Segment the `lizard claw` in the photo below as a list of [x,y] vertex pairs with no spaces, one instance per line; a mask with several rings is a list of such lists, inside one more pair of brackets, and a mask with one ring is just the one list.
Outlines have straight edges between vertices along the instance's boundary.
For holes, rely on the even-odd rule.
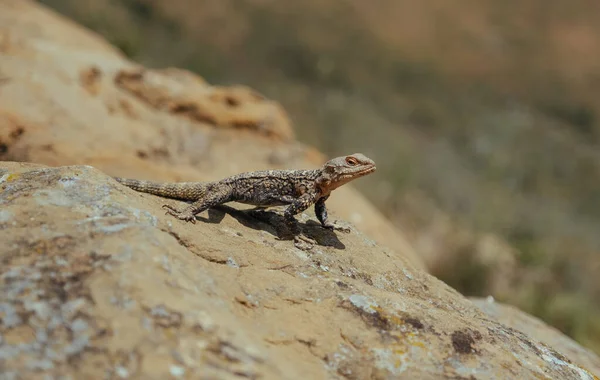
[[180,212],[178,211],[173,207],[169,205],[164,205],[161,207],[167,210],[165,214],[166,215],[170,215],[175,217],[181,220],[195,224],[196,223],[196,219],[194,215],[192,214]]
[[182,220],[184,220],[188,222],[191,222],[192,224],[196,224],[196,219],[194,215],[189,216],[187,215],[179,215],[178,218]]
[[176,209],[169,205],[166,205],[166,204],[161,207],[166,210],[165,215],[177,216],[179,213]]

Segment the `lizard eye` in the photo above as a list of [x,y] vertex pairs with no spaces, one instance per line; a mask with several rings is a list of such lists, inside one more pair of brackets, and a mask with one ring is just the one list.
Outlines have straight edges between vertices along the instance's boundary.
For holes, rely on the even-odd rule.
[[352,157],[347,157],[345,161],[346,161],[346,163],[352,166],[354,166],[358,164],[358,162],[356,158]]

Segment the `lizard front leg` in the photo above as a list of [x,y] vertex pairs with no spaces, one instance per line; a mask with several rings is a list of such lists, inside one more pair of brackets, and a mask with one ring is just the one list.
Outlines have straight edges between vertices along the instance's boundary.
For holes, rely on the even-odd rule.
[[306,193],[301,196],[297,198],[285,209],[284,214],[284,220],[287,226],[294,235],[298,235],[300,232],[297,222],[294,216],[304,211],[310,207],[314,202],[314,195]]
[[295,246],[300,249],[304,250],[308,250],[312,248],[316,242],[315,240],[302,234],[300,230],[294,215],[298,214],[307,209],[310,205],[314,203],[314,194],[306,193],[298,198],[285,209],[284,214],[284,219],[286,224],[294,236]]
[[322,226],[327,229],[334,230],[343,231],[341,232],[349,233],[351,229],[337,226],[336,225],[328,221],[328,215],[326,206],[325,202],[329,197],[329,195],[324,197],[319,198],[315,204],[315,213]]

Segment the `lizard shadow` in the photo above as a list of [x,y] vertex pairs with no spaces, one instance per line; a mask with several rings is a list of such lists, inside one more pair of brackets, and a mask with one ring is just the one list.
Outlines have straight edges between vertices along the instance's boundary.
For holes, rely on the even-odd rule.
[[[278,239],[283,240],[293,240],[293,236],[288,230],[283,216],[273,211],[257,210],[239,210],[229,206],[223,205],[219,205],[208,210],[208,218],[201,217],[197,216],[196,218],[205,222],[213,224],[219,224],[227,214],[246,227],[256,230],[266,231]],[[297,222],[304,235],[315,240],[318,245],[332,247],[338,249],[346,249],[345,245],[339,240],[335,232],[331,230],[323,228],[319,223],[311,220],[305,223]]]

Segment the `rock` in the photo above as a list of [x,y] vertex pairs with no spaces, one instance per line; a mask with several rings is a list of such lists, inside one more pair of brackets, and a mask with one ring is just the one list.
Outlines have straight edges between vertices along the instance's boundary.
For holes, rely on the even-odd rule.
[[194,75],[185,71],[171,68],[163,71],[139,69],[134,71],[119,71],[114,78],[116,86],[129,92],[155,109],[186,117],[194,121],[216,126],[243,128],[278,139],[289,140],[293,139],[294,134],[287,116],[280,105],[270,101],[248,88],[240,86],[228,88],[210,86],[196,79]]
[[533,338],[548,346],[553,347],[584,368],[595,374],[600,374],[600,358],[595,354],[579,345],[579,344],[556,329],[548,325],[539,319],[527,314],[512,306],[503,304],[496,302],[492,299],[472,298],[471,301],[484,312],[499,322],[513,329],[526,333]]
[[558,333],[528,321],[514,325],[497,311],[484,310],[423,270],[422,260],[383,216],[350,185],[336,190],[328,202],[332,218],[352,231],[348,235],[321,229],[311,211],[299,216],[303,231],[318,242],[307,252],[298,249],[282,233],[282,211],[245,211],[234,204],[201,213],[199,223],[189,224],[163,214],[162,204],[171,201],[135,192],[118,184],[110,175],[170,181],[216,179],[250,169],[316,167],[326,157],[294,140],[290,122],[280,106],[247,88],[211,86],[193,73],[173,68],[149,70],[129,60],[96,35],[28,0],[0,0],[0,161],[0,331],[0,366],[3,378],[247,378],[283,379],[312,378],[384,379],[511,378],[597,379],[598,358]]
[[587,363],[596,363],[594,368],[581,366],[581,350],[565,353],[491,317],[441,281],[415,267],[389,249],[374,243],[353,227],[351,234],[339,234],[320,228],[314,218],[300,217],[304,231],[319,242],[309,253],[296,249],[291,240],[279,239],[281,212],[243,212],[229,206],[201,215],[199,224],[186,223],[164,215],[160,207],[164,200],[126,188],[91,166],[47,167],[29,164],[4,162],[0,164],[0,278],[3,286],[0,295],[0,363],[7,378],[42,376],[81,378],[290,378],[406,379],[473,378],[498,379],[514,378],[593,379],[599,358],[587,352]]
[[[37,3],[25,0],[0,0],[0,69],[0,160],[41,163],[52,166],[81,164],[90,165],[114,176],[170,181],[198,181],[218,179],[244,171],[283,168],[315,168],[327,159],[313,149],[295,141],[289,118],[280,105],[243,86],[211,86],[195,74],[176,68],[150,70],[130,61],[98,36],[59,16]],[[350,221],[375,240],[388,246],[416,266],[423,267],[422,261],[399,231],[354,188],[345,187],[335,191],[328,203],[332,218]]]

